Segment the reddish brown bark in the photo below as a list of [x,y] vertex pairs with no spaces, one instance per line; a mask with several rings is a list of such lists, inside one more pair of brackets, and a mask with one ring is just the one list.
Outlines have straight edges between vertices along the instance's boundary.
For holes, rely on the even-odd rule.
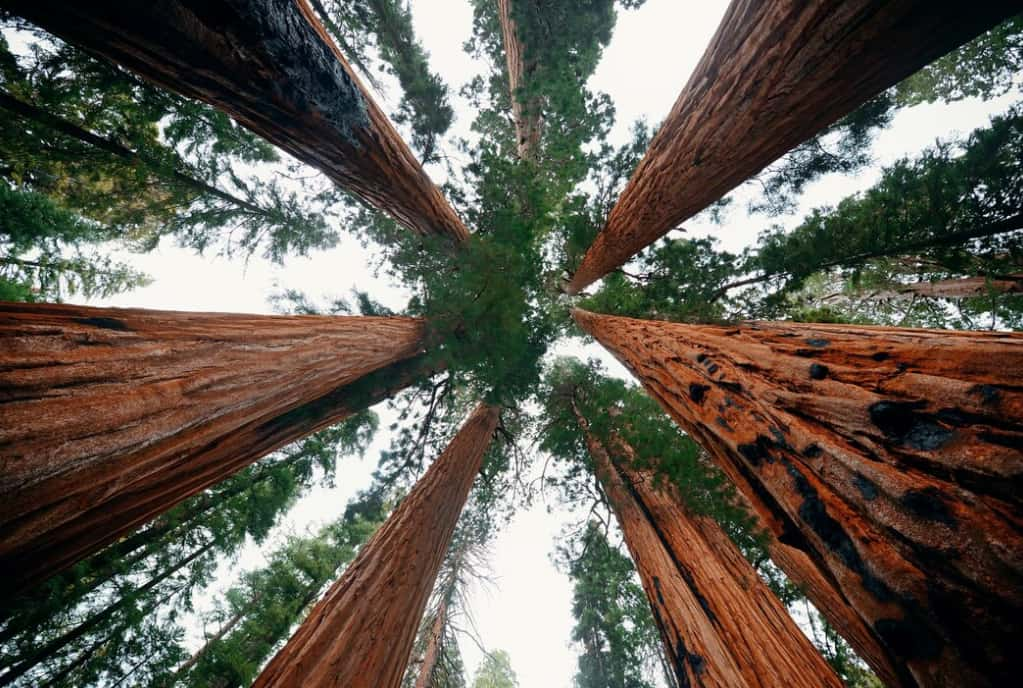
[[35,304],[1,304],[0,309],[0,523],[0,568],[7,595],[25,584],[50,575],[278,447],[343,418],[373,398],[373,389],[359,388],[357,397],[346,397],[345,386],[390,365],[401,380],[399,362],[423,351],[424,322],[411,318],[228,315]]
[[409,659],[419,623],[461,511],[498,423],[498,409],[480,404],[450,444],[310,614],[285,647],[273,659],[254,684],[254,688],[322,688],[394,688],[399,685]]
[[933,2],[926,0],[813,0],[805,2],[733,0],[708,48],[591,247],[566,288],[573,295],[612,270],[788,151],[886,88],[1020,10],[1012,3],[984,0],[975,3]]
[[894,661],[904,681],[924,686],[1005,684],[1023,668],[1013,640],[1023,629],[1023,521],[1019,509],[1023,466],[1023,335],[784,323],[753,323],[736,326],[693,326],[602,316],[577,310],[575,319],[626,364],[684,429],[710,451],[782,541],[805,552],[873,630]]
[[886,299],[894,300],[910,298],[916,296],[953,299],[968,298],[990,294],[1019,293],[1023,292],[1023,273],[999,278],[990,278],[982,276],[932,281],[924,281],[901,285],[892,289],[876,292],[869,295],[871,299],[879,300]]
[[437,610],[427,636],[422,662],[419,668],[414,686],[416,688],[429,688],[440,654],[442,640],[447,621],[447,599],[441,598]]
[[680,685],[724,685],[768,688],[784,684],[804,688],[841,687],[842,683],[720,527],[711,518],[694,516],[685,508],[678,493],[665,486],[655,488],[651,474],[633,467],[634,451],[619,437],[608,447],[588,431],[586,422],[577,411],[577,418],[586,432],[587,445],[642,579],[670,661]]
[[468,237],[466,228],[386,117],[369,95],[304,0],[164,0],[126,4],[109,0],[85,3],[62,0],[4,0],[3,6],[67,40],[114,61],[165,88],[213,105],[297,158],[321,170],[335,182],[388,213],[416,233],[448,236],[460,241]]
[[535,162],[542,133],[542,107],[538,97],[524,98],[520,90],[525,86],[529,76],[535,68],[535,64],[525,59],[525,48],[520,39],[516,22],[513,17],[511,8],[512,0],[497,0],[498,16],[501,28],[502,40],[505,49],[506,65],[514,126],[516,133],[517,151],[519,158]]

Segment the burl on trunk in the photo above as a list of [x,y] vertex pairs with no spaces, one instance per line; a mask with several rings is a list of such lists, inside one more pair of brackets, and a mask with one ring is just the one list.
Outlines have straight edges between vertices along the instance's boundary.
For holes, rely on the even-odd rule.
[[405,672],[419,623],[460,514],[498,423],[499,409],[481,404],[464,424],[461,430],[320,602],[290,640],[259,676],[253,688],[397,688]]
[[387,367],[400,385],[414,379],[401,362],[423,351],[425,323],[415,318],[238,315],[93,308],[66,305],[0,304],[0,573],[7,595],[86,556],[189,496],[221,480],[270,451],[341,419],[392,388],[386,379],[360,388],[356,399],[343,392],[366,375]]
[[574,312],[578,322],[625,363],[677,422],[710,452],[774,530],[779,541],[802,550],[872,630],[893,659],[905,685],[1004,685],[1023,670],[1023,658],[1016,647],[1023,618],[1023,525],[1019,509],[1023,467],[1023,335],[786,323],[751,323],[733,326],[692,326]]
[[666,485],[655,487],[651,474],[634,467],[634,452],[622,437],[612,437],[609,447],[588,431],[588,422],[576,411],[599,477],[618,520],[643,583],[671,665],[679,685],[766,688],[785,684],[803,688],[841,687],[842,683],[724,532],[711,518],[689,514],[679,495]]
[[460,241],[469,235],[464,225],[344,59],[305,0],[158,0],[130,3],[107,0],[84,3],[71,0],[2,0],[1,6],[94,53],[106,57],[162,87],[215,106],[298,159],[323,171],[330,178],[417,233],[447,236]]
[[986,0],[967,3],[924,0],[810,0],[803,2],[733,0],[702,58],[566,289],[577,293],[783,155],[880,92],[1020,10],[1018,3]]

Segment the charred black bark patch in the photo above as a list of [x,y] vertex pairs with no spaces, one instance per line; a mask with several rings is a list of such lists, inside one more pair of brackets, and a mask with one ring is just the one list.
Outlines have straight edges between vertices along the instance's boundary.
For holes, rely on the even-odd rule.
[[925,622],[914,614],[908,614],[904,619],[880,619],[874,623],[874,629],[895,656],[907,659],[931,659],[937,657],[941,652],[943,642]]
[[719,366],[713,363],[708,366],[707,370],[709,374],[713,375],[714,374],[719,370]]
[[880,401],[871,405],[868,410],[871,421],[889,438],[894,441],[922,451],[933,451],[947,444],[954,436],[954,432],[938,423],[934,415],[920,412],[919,409],[925,406],[925,402],[902,402]]
[[717,424],[724,429],[730,432],[735,431],[725,418],[719,415],[715,419]]
[[823,452],[821,448],[815,443],[811,443],[802,450],[802,455],[807,458],[816,458],[820,456]]
[[817,363],[810,364],[809,374],[812,379],[821,380],[828,376],[829,370],[827,366]]
[[754,443],[747,443],[738,445],[737,449],[741,455],[745,458],[754,466],[758,466],[764,461],[770,463],[774,463],[774,458],[770,452],[774,445],[772,440],[763,435],[758,435]]
[[710,386],[696,383],[691,383],[689,386],[689,395],[691,400],[697,404],[701,404],[705,398],[705,394],[710,388]]
[[909,490],[900,497],[899,502],[903,507],[921,519],[942,523],[951,527],[955,527],[957,522],[954,516],[950,511],[941,493],[935,487],[928,487],[918,490]]
[[702,353],[700,353],[696,355],[695,359],[697,363],[703,363],[707,358],[706,354]]
[[864,499],[868,501],[871,501],[877,498],[879,493],[876,485],[866,477],[860,473],[855,473],[853,477],[853,483]]
[[992,385],[983,384],[974,386],[968,390],[968,394],[974,394],[980,396],[981,402],[985,405],[995,405],[999,403],[1001,399],[1001,394],[999,389]]
[[887,360],[890,358],[890,354],[886,352],[881,351],[874,353],[871,357],[872,359],[879,362]]
[[131,331],[131,329],[124,321],[113,318],[98,316],[91,316],[93,317],[76,318],[73,320],[77,323],[102,329],[118,331]]
[[686,668],[687,663],[691,668],[694,676],[699,677],[705,669],[705,660],[701,655],[689,652],[680,634],[676,630],[675,647],[675,654],[674,661],[676,674],[681,688],[688,688],[690,684]]
[[826,339],[820,338],[809,338],[805,339],[805,343],[812,347],[817,348],[822,348],[826,347],[830,345],[830,341]]
[[741,384],[737,382],[721,380],[715,381],[719,386],[734,392],[740,392],[744,389]]
[[653,575],[652,579],[655,589],[656,596],[660,604],[664,606],[665,602],[662,591],[661,584],[659,577]]

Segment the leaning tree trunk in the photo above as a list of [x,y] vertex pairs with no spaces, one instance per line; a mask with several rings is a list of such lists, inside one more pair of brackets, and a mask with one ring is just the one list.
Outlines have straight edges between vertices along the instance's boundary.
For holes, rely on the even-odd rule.
[[422,662],[417,672],[414,688],[429,688],[440,656],[440,652],[447,621],[447,599],[441,598],[437,611],[428,631]]
[[713,39],[597,237],[566,288],[573,295],[612,270],[785,153],[880,92],[1019,10],[1018,3],[983,0],[971,3],[918,0],[810,0],[805,2],[733,0]]
[[340,419],[372,400],[372,391],[358,385],[349,396],[347,387],[373,372],[390,366],[401,381],[402,362],[423,350],[425,324],[413,318],[230,315],[34,304],[1,304],[0,309],[0,553],[0,572],[7,595],[84,557],[189,496],[221,480],[270,451]]
[[0,0],[0,5],[67,40],[126,67],[162,87],[211,104],[302,161],[317,168],[341,186],[395,217],[401,223],[418,234],[447,236],[460,241],[468,237],[466,228],[386,117],[366,91],[304,0],[181,0],[129,3],[106,1],[83,3],[70,0]]
[[497,0],[497,8],[506,60],[506,66],[513,119],[516,135],[517,152],[520,159],[536,162],[542,131],[542,105],[538,97],[524,97],[522,89],[526,87],[528,78],[536,68],[535,62],[527,61],[525,47],[519,37],[517,24],[513,18],[511,8],[512,0]]
[[772,687],[784,684],[803,688],[842,687],[842,683],[720,527],[708,517],[695,517],[683,506],[677,493],[655,488],[651,476],[629,465],[635,460],[633,449],[620,437],[613,437],[609,447],[589,432],[587,422],[576,409],[576,416],[583,430],[600,479],[618,519],[640,575],[679,685]]
[[1023,274],[1014,274],[1001,277],[991,277],[977,276],[964,278],[917,282],[899,285],[890,289],[870,293],[866,297],[872,300],[902,300],[916,297],[958,299],[997,294],[1018,293],[1023,292]]
[[406,668],[419,623],[461,511],[498,423],[498,408],[481,404],[431,467],[361,552],[255,682],[254,688],[276,687],[397,688]]
[[1023,463],[1023,335],[784,323],[754,323],[735,326],[694,326],[603,316],[576,310],[576,320],[627,365],[678,423],[716,458],[783,541],[804,550],[875,632],[904,676],[912,675],[920,686],[1004,685],[1023,671],[1023,661],[1013,641],[1023,630],[1023,520],[1019,511]]

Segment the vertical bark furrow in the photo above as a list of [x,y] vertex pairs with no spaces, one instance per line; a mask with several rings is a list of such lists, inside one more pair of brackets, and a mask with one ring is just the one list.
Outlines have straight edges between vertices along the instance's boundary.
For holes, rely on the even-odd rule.
[[0,470],[0,559],[4,580],[18,585],[51,573],[269,452],[359,408],[342,390],[376,370],[392,367],[423,350],[424,322],[411,318],[383,318],[204,314],[32,304],[4,304],[0,309]]
[[406,667],[419,623],[464,503],[497,426],[499,413],[495,407],[480,405],[457,435],[370,541],[360,551],[357,557],[254,683],[254,688],[278,687],[397,688]]
[[85,4],[63,0],[4,0],[3,6],[67,40],[126,67],[162,87],[213,105],[298,159],[317,168],[341,186],[388,213],[414,232],[446,236],[462,242],[468,235],[466,228],[334,45],[305,0],[171,0],[126,4],[107,0]]
[[798,2],[733,0],[713,39],[590,249],[566,289],[574,294],[606,274],[784,154],[881,91],[1018,11],[1012,3],[984,0],[969,4],[920,0],[862,0]]
[[[900,675],[911,674],[921,686],[944,685],[948,675],[975,685],[996,685],[1018,669],[1020,660],[1006,642],[1019,632],[1023,609],[1023,543],[1018,486],[1023,473],[1022,336],[1014,334],[953,332],[781,323],[751,323],[733,327],[687,326],[575,312],[579,323],[624,362],[682,427],[705,446],[751,502],[780,541],[800,547],[826,573],[891,656]],[[688,390],[701,388],[696,401]]]
[[539,151],[539,146],[542,133],[542,107],[539,97],[523,97],[522,89],[527,86],[527,80],[537,65],[526,59],[526,50],[519,36],[517,24],[513,17],[511,6],[513,0],[497,0],[498,16],[501,28],[502,41],[505,48],[506,66],[514,127],[516,132],[517,152],[520,159],[535,162]]

